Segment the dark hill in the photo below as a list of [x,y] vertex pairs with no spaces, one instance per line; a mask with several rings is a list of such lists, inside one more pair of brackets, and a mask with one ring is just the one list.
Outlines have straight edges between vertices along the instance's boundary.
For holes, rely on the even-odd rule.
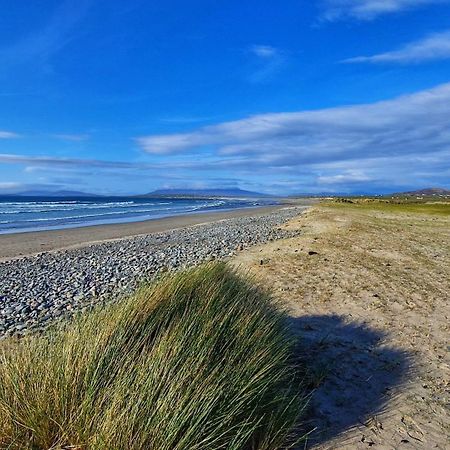
[[391,195],[398,196],[450,196],[450,190],[442,188],[426,188],[419,190],[395,193]]

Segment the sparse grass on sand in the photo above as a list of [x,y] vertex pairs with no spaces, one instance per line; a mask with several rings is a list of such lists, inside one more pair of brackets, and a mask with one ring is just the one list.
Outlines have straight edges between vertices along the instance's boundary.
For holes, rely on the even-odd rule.
[[267,295],[220,262],[167,277],[140,290],[128,299],[80,316],[41,335],[3,341],[0,346],[0,447],[12,449],[125,449],[183,450],[208,449],[278,449],[287,446],[306,402],[291,357],[293,341],[286,328],[284,315]]
[[319,203],[304,214],[290,221],[282,227],[299,232],[297,236],[253,247],[237,254],[232,263],[244,270],[250,270],[292,313],[292,329],[300,334],[308,368],[319,381],[310,401],[311,425],[317,429],[310,436],[309,448],[317,450],[342,449],[449,449],[450,423],[449,395],[450,379],[449,349],[450,323],[450,202],[446,200],[406,201],[352,198]]

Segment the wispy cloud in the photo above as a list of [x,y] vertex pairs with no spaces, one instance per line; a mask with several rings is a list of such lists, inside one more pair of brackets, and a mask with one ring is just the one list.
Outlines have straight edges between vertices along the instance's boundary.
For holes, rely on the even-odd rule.
[[269,60],[278,56],[279,52],[276,48],[271,46],[265,45],[252,45],[249,49],[249,51],[259,58],[268,59],[270,59]]
[[27,63],[35,63],[35,69],[41,65],[46,65],[51,57],[62,49],[74,39],[74,35],[73,31],[78,23],[90,7],[92,0],[64,0],[58,7],[53,14],[49,22],[39,29],[32,31],[26,36],[7,47],[0,48],[0,57],[3,69]]
[[413,64],[436,60],[450,59],[450,31],[435,33],[420,40],[408,44],[397,50],[391,51],[370,56],[361,56],[348,59],[343,61],[347,63],[382,63],[405,64]]
[[120,161],[113,161],[94,159],[68,158],[63,158],[48,156],[35,156],[0,153],[0,163],[7,164],[25,165],[30,168],[33,167],[70,167],[91,169],[93,168],[116,169],[125,169],[140,170],[159,169],[159,166],[151,164]]
[[23,187],[22,183],[16,182],[0,182],[0,191],[15,191]]
[[10,139],[19,137],[20,136],[16,133],[7,131],[1,131],[0,129],[0,139]]
[[52,136],[55,138],[67,141],[78,142],[86,141],[90,138],[90,134],[53,134]]
[[96,159],[70,158],[56,157],[43,155],[41,156],[35,156],[20,154],[14,154],[0,153],[0,164],[7,164],[25,166],[24,172],[29,173],[39,172],[46,169],[53,169],[72,171],[70,172],[79,171],[80,174],[90,172],[96,169],[108,170],[117,173],[125,174],[125,171],[136,174],[138,172],[152,172],[160,174],[162,171],[182,169],[193,170],[203,169],[208,170],[214,167],[216,163],[214,159],[207,161],[202,161],[200,158],[195,161],[189,160],[167,161],[151,163],[145,162],[136,162]]
[[322,17],[324,20],[333,21],[349,18],[361,20],[372,20],[382,15],[399,12],[424,6],[442,3],[448,3],[448,0],[326,0],[323,2],[324,10]]
[[211,117],[205,116],[204,117],[198,116],[170,116],[166,117],[163,117],[159,119],[160,122],[174,124],[189,124],[203,122],[211,120]]
[[287,56],[285,51],[269,45],[253,45],[248,48],[247,53],[251,56],[249,74],[247,77],[248,81],[255,83],[265,82],[269,80],[281,70],[285,65],[287,61]]

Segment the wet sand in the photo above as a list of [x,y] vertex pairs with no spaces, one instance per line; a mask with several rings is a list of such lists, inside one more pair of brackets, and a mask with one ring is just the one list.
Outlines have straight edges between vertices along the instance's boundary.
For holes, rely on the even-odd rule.
[[0,235],[0,261],[4,261],[44,252],[73,248],[77,248],[100,242],[116,240],[134,236],[143,235],[218,221],[231,218],[263,215],[284,207],[287,205],[273,205],[263,207],[235,209],[236,210],[191,214],[137,222],[116,224],[98,225],[67,229],[18,233]]

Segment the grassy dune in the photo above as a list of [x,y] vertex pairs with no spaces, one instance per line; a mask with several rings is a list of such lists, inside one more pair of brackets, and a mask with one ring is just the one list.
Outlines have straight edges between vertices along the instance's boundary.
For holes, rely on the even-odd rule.
[[124,301],[79,317],[40,336],[2,342],[0,352],[0,447],[14,449],[143,449],[168,450],[222,449],[284,449],[291,441],[291,433],[301,414],[305,401],[291,361],[292,339],[285,327],[284,316],[265,294],[222,264],[212,264],[165,278],[154,284],[141,288],[135,295]]

